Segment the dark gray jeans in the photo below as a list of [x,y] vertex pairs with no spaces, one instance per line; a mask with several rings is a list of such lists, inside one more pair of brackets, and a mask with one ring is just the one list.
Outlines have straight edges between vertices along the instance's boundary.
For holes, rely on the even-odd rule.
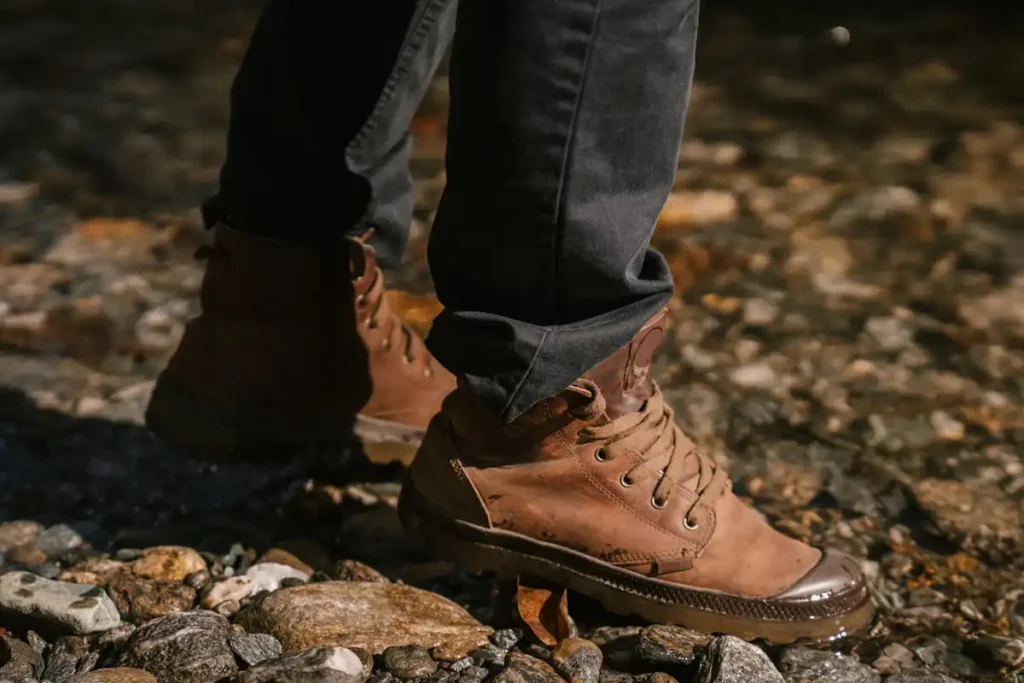
[[405,245],[412,207],[407,127],[453,34],[446,188],[430,235],[429,264],[443,311],[434,324],[427,344],[436,357],[510,421],[538,401],[560,390],[623,345],[672,295],[671,274],[662,256],[648,246],[656,220],[672,184],[693,69],[699,0],[460,0],[456,15],[456,0],[401,0],[336,4],[294,0],[270,0],[232,90],[231,130],[220,191],[205,207],[208,222],[222,221],[240,230],[282,238],[318,241],[376,226],[375,245],[386,264],[397,262]]

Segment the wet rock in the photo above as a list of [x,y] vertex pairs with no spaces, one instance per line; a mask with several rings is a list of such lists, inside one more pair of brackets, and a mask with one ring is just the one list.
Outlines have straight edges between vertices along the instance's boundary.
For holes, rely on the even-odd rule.
[[291,566],[274,563],[267,562],[256,564],[249,568],[245,575],[251,583],[251,595],[264,591],[272,592],[278,590],[282,587],[282,582],[288,579],[297,579],[304,582],[309,580],[310,575]]
[[779,660],[779,669],[788,683],[878,683],[880,677],[878,673],[855,658],[828,651],[815,650],[803,647],[789,647],[782,654]]
[[9,635],[0,633],[0,681],[13,681],[18,682],[35,678],[36,674],[41,674],[43,667],[43,659],[30,645]]
[[84,541],[80,535],[74,529],[62,524],[58,524],[43,530],[34,541],[34,548],[45,553],[48,558],[56,557],[66,552],[81,547]]
[[384,650],[382,657],[385,668],[394,675],[400,678],[409,679],[425,677],[437,671],[438,665],[431,657],[427,649],[419,646],[391,646]]
[[7,611],[21,617],[29,624],[41,631],[70,632],[77,634],[94,633],[112,628],[120,623],[120,617],[115,605],[101,587],[66,583],[44,579],[26,572],[11,572],[0,577],[0,613]]
[[156,678],[145,670],[130,668],[116,667],[97,670],[72,677],[65,683],[158,683]]
[[61,572],[58,576],[58,580],[73,583],[99,585],[106,585],[115,576],[128,570],[128,566],[124,563],[113,559],[100,557],[93,557],[80,562]]
[[194,588],[176,581],[160,581],[143,579],[125,574],[118,574],[107,584],[107,590],[123,618],[133,623],[141,623],[173,613],[190,611],[194,606],[197,592]]
[[689,664],[695,660],[695,648],[707,646],[712,636],[676,626],[668,625],[654,625],[645,628],[640,632],[637,647],[637,651],[643,659],[652,663]]
[[229,645],[236,655],[249,666],[253,666],[264,661],[280,657],[283,652],[283,646],[274,636],[267,634],[250,634],[235,626],[228,636]]
[[307,650],[264,662],[241,673],[238,678],[238,683],[362,683],[369,675],[359,658],[352,651],[342,647],[314,647]]
[[720,636],[710,642],[699,666],[698,679],[699,683],[783,683],[783,678],[767,656],[761,649],[736,637],[728,636]]
[[335,579],[345,581],[379,582],[386,583],[390,580],[371,566],[351,559],[346,559],[336,563],[333,574]]
[[522,653],[516,652],[511,654],[509,664],[506,669],[494,678],[494,683],[563,683],[562,679],[549,664],[535,657]]
[[476,621],[468,612],[439,595],[401,584],[359,583],[333,581],[284,589],[271,594],[259,604],[239,615],[239,623],[250,632],[266,632],[275,635],[289,651],[316,646],[360,647],[379,654],[392,645],[419,645],[430,648],[443,644],[453,651],[462,651],[456,660],[486,642],[492,630]]
[[568,638],[561,641],[554,649],[551,656],[551,663],[555,670],[571,683],[598,683],[601,668],[603,661],[603,654],[600,648],[591,641],[580,638]]
[[224,617],[208,611],[192,611],[167,615],[141,626],[130,636],[118,661],[119,665],[143,669],[154,675],[160,683],[212,683],[228,676],[233,676],[238,672],[234,654],[228,643],[229,624]]
[[142,556],[133,562],[132,571],[137,577],[148,579],[167,581],[184,581],[188,576],[206,568],[206,563],[196,550],[180,546],[159,546],[144,550]]
[[42,526],[34,521],[19,520],[10,522],[0,523],[0,552],[2,552],[16,547],[29,545],[33,543],[42,530]]

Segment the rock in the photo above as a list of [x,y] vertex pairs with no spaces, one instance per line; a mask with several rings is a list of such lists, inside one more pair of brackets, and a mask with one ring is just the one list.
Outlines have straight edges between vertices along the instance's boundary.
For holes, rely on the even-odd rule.
[[681,664],[691,664],[695,658],[695,648],[707,646],[712,636],[681,627],[669,625],[652,625],[641,630],[637,646],[637,650],[641,657],[647,661],[654,663]]
[[728,636],[722,636],[712,639],[700,663],[697,680],[701,683],[783,683],[783,678],[767,656],[761,649],[736,637]]
[[1024,640],[987,635],[982,635],[971,643],[972,648],[982,653],[984,658],[977,658],[982,662],[986,660],[996,662],[1001,665],[1012,667],[1019,667],[1024,664]]
[[494,678],[494,683],[563,683],[562,679],[549,664],[535,657],[521,653],[516,652],[511,654],[509,666]]
[[309,580],[310,575],[287,565],[267,562],[256,564],[249,568],[245,575],[251,582],[251,594],[256,594],[263,591],[273,592],[279,590],[282,586],[282,581],[289,579],[297,579],[304,582]]
[[651,675],[649,679],[649,683],[678,683],[678,681],[673,677],[665,673],[661,672],[656,672]]
[[168,581],[184,581],[188,576],[206,568],[206,563],[197,551],[190,548],[178,546],[159,546],[144,550],[142,556],[132,564],[132,572],[139,578]]
[[11,572],[0,577],[0,612],[8,611],[25,619],[28,624],[40,631],[67,632],[83,634],[107,630],[120,624],[120,616],[115,605],[101,587],[59,582],[41,578],[27,572]]
[[275,635],[287,650],[300,650],[315,646],[361,647],[377,655],[392,645],[419,645],[430,648],[443,644],[453,651],[461,651],[460,658],[487,641],[492,629],[479,623],[465,610],[441,596],[403,584],[361,583],[332,581],[279,590],[239,615],[239,623],[250,632],[266,632]]
[[116,575],[128,571],[128,566],[124,563],[110,558],[94,557],[80,562],[61,572],[58,576],[58,580],[71,583],[101,585],[106,585]]
[[130,636],[118,661],[119,665],[144,669],[155,676],[160,683],[210,683],[237,674],[237,669],[234,654],[228,643],[229,623],[223,616],[207,611],[193,611],[167,615],[141,626]]
[[603,661],[603,654],[600,648],[591,641],[581,638],[568,638],[561,641],[552,652],[551,659],[551,664],[560,675],[571,683],[598,683],[601,668]]
[[384,583],[389,582],[389,579],[372,567],[356,560],[347,559],[339,561],[335,565],[333,575],[335,579],[345,581],[379,582]]
[[34,547],[46,554],[48,558],[57,557],[66,552],[81,547],[84,542],[82,538],[74,529],[62,524],[58,524],[43,530],[35,540]]
[[253,594],[253,581],[247,576],[236,576],[221,580],[213,584],[201,599],[201,606],[208,609],[215,609],[222,604],[231,601],[239,603]]
[[1009,500],[997,490],[973,485],[969,482],[928,478],[913,482],[913,491],[919,505],[931,518],[938,530],[950,541],[961,545],[991,539],[1001,542],[1013,542],[1020,538],[1022,517],[1020,507]]
[[778,379],[774,370],[767,363],[751,363],[737,367],[730,375],[730,378],[733,383],[745,388],[761,388],[765,389],[770,388],[777,384]]
[[284,565],[291,567],[307,575],[311,575],[316,571],[313,567],[299,559],[295,554],[279,548],[273,548],[264,553],[254,564],[269,563]]
[[788,683],[878,683],[880,677],[878,673],[855,658],[828,651],[816,650],[803,647],[789,647],[781,654],[779,669]]
[[13,563],[19,564],[26,567],[37,567],[47,562],[47,557],[46,553],[31,546],[26,545],[10,549],[6,554],[7,561]]
[[17,682],[34,679],[37,674],[41,674],[43,669],[43,659],[30,645],[9,635],[0,633],[0,681],[12,681]]
[[[68,636],[60,639],[54,644],[46,658],[46,665],[42,679],[48,682],[58,683],[65,681],[79,671],[86,670],[86,665],[90,660],[90,655],[96,656],[90,651],[89,642],[84,636]],[[95,664],[94,658],[91,664]]]
[[887,678],[885,683],[961,683],[960,681],[939,672],[926,669],[915,669],[915,670],[895,674]]
[[431,657],[427,649],[420,646],[391,646],[384,650],[382,657],[384,666],[390,673],[401,678],[409,679],[425,677],[437,671],[438,665]]
[[249,666],[253,666],[264,661],[280,657],[283,652],[283,646],[274,636],[267,634],[250,634],[235,626],[228,637],[229,645],[236,655]]
[[15,547],[31,545],[42,531],[42,526],[34,521],[29,521],[22,520],[0,523],[0,553]]
[[146,671],[140,669],[116,667],[118,668],[107,668],[98,670],[72,677],[65,683],[157,683],[157,679]]
[[965,435],[965,425],[961,422],[955,419],[947,413],[943,411],[934,411],[930,417],[930,422],[937,435],[942,439],[948,441],[962,441]]
[[107,584],[107,590],[123,618],[133,623],[143,623],[173,613],[190,611],[194,606],[197,592],[194,588],[176,581],[161,581],[142,579],[126,574],[118,574]]
[[240,674],[237,683],[362,683],[368,676],[368,672],[356,654],[344,647],[314,647],[304,651],[261,663]]
[[768,299],[762,298],[753,298],[745,301],[743,308],[743,322],[748,325],[755,326],[766,326],[775,321],[779,313],[779,306],[774,302]]
[[733,219],[739,212],[739,202],[732,193],[720,190],[705,190],[693,192],[675,192],[669,195],[658,220],[659,227],[664,228],[682,227],[690,225],[700,225]]
[[495,631],[491,636],[490,641],[503,650],[509,650],[519,642],[523,636],[523,631],[519,628],[506,628]]

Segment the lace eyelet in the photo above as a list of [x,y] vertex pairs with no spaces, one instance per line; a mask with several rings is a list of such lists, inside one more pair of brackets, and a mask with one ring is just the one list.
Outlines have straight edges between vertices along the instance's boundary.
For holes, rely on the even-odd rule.
[[627,474],[620,475],[619,484],[624,488],[628,488],[633,486],[634,482],[625,475]]
[[604,447],[596,449],[594,456],[598,462],[607,462],[609,458],[606,451]]
[[693,521],[688,517],[684,517],[683,524],[684,528],[690,531],[696,531],[699,527],[699,523]]
[[659,500],[656,496],[652,496],[651,501],[651,505],[656,509],[664,509],[667,504],[667,500]]

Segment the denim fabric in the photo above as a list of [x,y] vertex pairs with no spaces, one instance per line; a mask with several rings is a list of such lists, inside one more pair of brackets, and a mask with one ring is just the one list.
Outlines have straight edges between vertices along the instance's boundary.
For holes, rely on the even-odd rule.
[[318,239],[377,226],[374,244],[388,263],[396,263],[404,246],[411,209],[407,127],[454,30],[446,187],[430,237],[429,264],[443,310],[426,341],[433,354],[508,420],[565,386],[622,346],[670,297],[673,283],[665,260],[649,246],[656,219],[673,182],[694,63],[699,0],[460,0],[457,19],[455,0],[409,0],[405,3],[364,3],[332,23],[327,10],[308,3],[273,0],[263,16],[233,89],[229,151],[219,195],[207,204],[207,216],[242,230],[297,239]]

